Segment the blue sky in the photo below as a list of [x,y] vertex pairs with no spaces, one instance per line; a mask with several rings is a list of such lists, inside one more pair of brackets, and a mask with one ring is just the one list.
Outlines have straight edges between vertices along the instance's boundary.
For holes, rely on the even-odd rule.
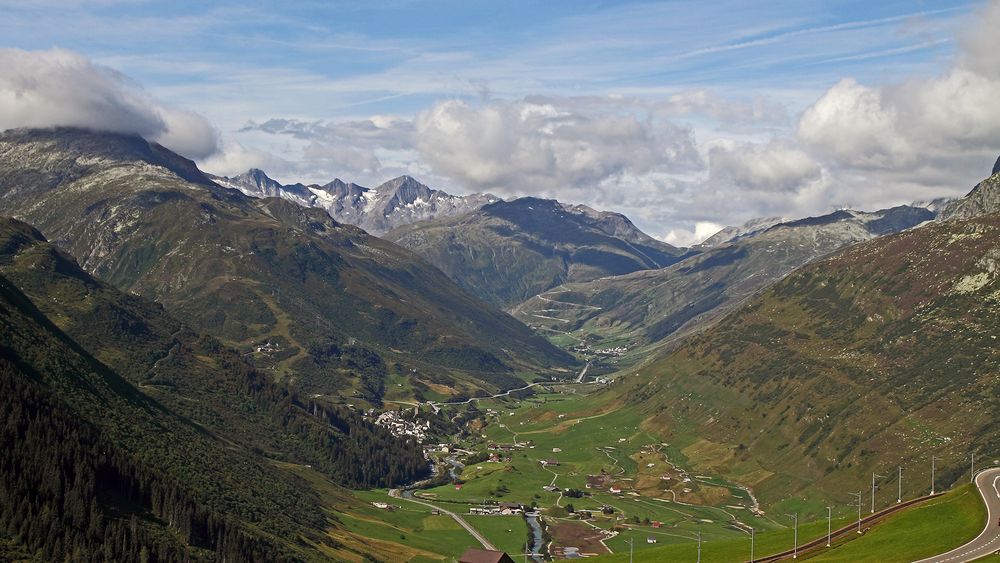
[[[842,204],[873,206],[964,191],[975,174],[933,180],[901,177],[887,166],[906,162],[907,150],[918,151],[908,129],[872,150],[890,149],[880,168],[843,152],[826,126],[856,127],[818,116],[804,126],[802,114],[830,94],[866,99],[864,90],[834,89],[846,79],[874,92],[890,114],[916,110],[907,105],[965,64],[963,39],[990,6],[981,2],[858,1],[478,2],[465,1],[287,2],[0,1],[1,46],[36,52],[60,47],[122,74],[127,84],[165,106],[199,114],[210,123],[218,138],[218,154],[199,160],[212,171],[228,173],[259,164],[281,180],[327,181],[336,176],[372,184],[404,172],[454,192],[491,191],[505,197],[538,194],[624,211],[654,236],[684,242],[716,225],[741,221],[760,214],[809,214]],[[986,158],[993,131],[975,137],[975,158]],[[924,88],[906,96],[897,93],[916,83]],[[528,153],[545,152],[547,162],[533,162]],[[590,154],[582,164],[568,146]],[[975,71],[993,81],[990,69]],[[562,128],[553,142],[551,128]]]

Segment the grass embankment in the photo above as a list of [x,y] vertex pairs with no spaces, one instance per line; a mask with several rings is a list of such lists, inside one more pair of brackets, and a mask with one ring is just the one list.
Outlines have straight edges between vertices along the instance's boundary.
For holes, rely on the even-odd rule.
[[464,519],[481,533],[500,550],[504,551],[511,555],[524,553],[526,543],[528,539],[528,528],[523,516],[499,516],[495,515],[487,516],[481,516],[463,515]]
[[810,560],[816,561],[886,562],[895,561],[911,561],[939,554],[964,544],[974,538],[982,531],[987,513],[978,492],[971,484],[966,484],[938,499],[906,510],[887,519],[884,523],[873,528],[862,537],[836,544],[827,552],[823,552]]
[[[972,539],[981,531],[985,516],[985,509],[975,489],[970,485],[965,485],[937,499],[905,510],[888,518],[870,529],[862,536],[852,536],[836,541],[831,548],[800,555],[799,559],[828,562],[900,562],[911,561],[947,551]],[[736,540],[702,541],[701,560],[707,563],[747,561],[750,555],[750,539],[746,537]],[[635,551],[635,561],[640,562],[694,560],[697,556],[697,544],[693,540],[687,543]],[[793,530],[785,529],[756,533],[756,556],[761,557],[792,548]],[[826,521],[822,520],[799,524],[799,544],[821,537],[826,533]],[[627,547],[613,555],[601,557],[599,561],[628,561]],[[849,517],[834,519],[834,529],[849,524],[853,519]],[[637,546],[646,542],[645,536],[637,533],[635,537]]]

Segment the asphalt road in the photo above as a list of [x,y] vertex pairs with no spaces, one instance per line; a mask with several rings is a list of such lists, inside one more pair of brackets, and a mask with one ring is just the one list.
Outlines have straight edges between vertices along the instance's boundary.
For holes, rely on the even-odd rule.
[[943,554],[922,560],[916,563],[961,563],[975,560],[1000,550],[1000,488],[1000,468],[992,468],[980,472],[976,477],[976,485],[987,506],[988,514],[985,528],[981,534],[966,544]]
[[444,509],[439,506],[410,497],[403,497],[398,489],[393,489],[389,491],[389,497],[397,498],[429,507],[433,509],[437,509],[441,514],[447,515],[452,518],[475,538],[482,546],[485,550],[496,550],[496,547],[484,536],[467,522],[457,513]]

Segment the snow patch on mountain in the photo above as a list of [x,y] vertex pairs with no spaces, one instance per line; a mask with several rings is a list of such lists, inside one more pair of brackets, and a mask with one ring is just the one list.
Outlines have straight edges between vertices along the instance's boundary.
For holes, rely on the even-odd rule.
[[324,185],[282,184],[270,178],[260,169],[253,169],[234,177],[212,177],[213,181],[224,187],[237,190],[246,195],[259,198],[276,197],[288,200],[304,206],[325,209],[336,221],[360,227],[373,234],[380,235],[398,227],[420,221],[457,216],[479,209],[484,205],[501,201],[498,197],[488,194],[473,194],[465,196],[454,196],[439,190],[432,189],[409,176],[394,178],[375,188],[369,188],[336,179]]

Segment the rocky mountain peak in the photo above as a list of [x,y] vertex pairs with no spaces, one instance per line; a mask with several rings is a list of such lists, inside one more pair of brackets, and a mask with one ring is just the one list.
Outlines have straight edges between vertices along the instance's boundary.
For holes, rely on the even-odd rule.
[[404,204],[412,203],[417,199],[422,197],[427,198],[435,191],[408,175],[403,175],[388,181],[375,188],[380,195],[380,199],[388,199],[394,197]]
[[964,197],[954,201],[943,210],[941,214],[945,220],[958,219],[966,219],[1000,212],[1000,158],[992,169],[992,175],[978,184]]
[[361,196],[370,191],[368,188],[359,185],[352,182],[345,182],[338,178],[336,178],[330,182],[319,187],[319,189],[337,198],[356,198]]
[[268,176],[263,170],[256,168],[251,168],[245,173],[235,176],[232,180],[245,182],[256,186],[260,188],[277,190],[282,185]]
[[3,179],[8,183],[29,186],[19,193],[49,189],[69,179],[76,178],[101,168],[128,167],[141,163],[151,164],[189,182],[202,185],[212,185],[212,181],[198,169],[194,162],[170,151],[158,144],[149,142],[136,135],[107,132],[98,132],[80,128],[62,127],[43,129],[32,128],[14,129],[0,132],[0,148],[18,147],[20,161],[29,162],[32,166],[18,169],[18,178],[9,175]]

